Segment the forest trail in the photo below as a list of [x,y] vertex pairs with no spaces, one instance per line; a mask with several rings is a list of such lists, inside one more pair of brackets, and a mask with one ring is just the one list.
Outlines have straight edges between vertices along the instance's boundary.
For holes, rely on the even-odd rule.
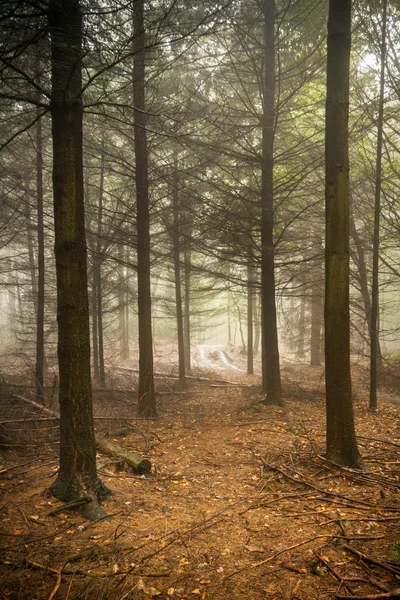
[[230,357],[227,353],[223,345],[197,344],[194,349],[193,360],[197,368],[221,372],[226,370],[231,371],[235,371],[241,373],[245,373],[245,370],[235,365]]
[[[2,520],[0,587],[4,598],[48,599],[59,580],[58,598],[134,599],[143,600],[157,596],[162,600],[173,599],[232,600],[274,598],[288,600],[332,599],[338,594],[376,593],[400,585],[400,567],[396,565],[399,538],[400,504],[398,405],[384,403],[375,417],[366,410],[367,401],[360,387],[355,405],[360,447],[366,463],[365,472],[340,469],[324,461],[324,405],[322,368],[286,366],[283,371],[286,405],[281,408],[260,405],[259,378],[228,369],[215,371],[215,377],[240,380],[243,386],[212,387],[212,381],[190,380],[184,385],[169,380],[167,391],[158,397],[160,419],[152,421],[136,420],[131,408],[130,427],[122,431],[125,420],[120,408],[131,406],[129,395],[116,389],[96,395],[95,411],[109,417],[109,439],[147,457],[154,465],[151,479],[127,471],[115,472],[107,456],[97,456],[100,475],[115,493],[104,505],[113,520],[89,524],[76,512],[63,512],[52,518],[46,515],[61,503],[44,495],[57,466],[57,445],[49,445],[5,452],[1,470]],[[358,560],[356,550],[383,562],[382,568]],[[123,371],[123,387],[134,386],[136,374]],[[219,353],[209,361],[220,362]],[[95,425],[106,427],[102,420]]]

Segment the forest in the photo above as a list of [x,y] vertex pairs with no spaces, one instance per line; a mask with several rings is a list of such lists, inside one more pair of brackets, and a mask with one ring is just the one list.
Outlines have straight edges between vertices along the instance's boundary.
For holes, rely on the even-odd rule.
[[400,218],[400,2],[394,0],[0,0],[0,599],[173,600],[261,600],[400,599]]

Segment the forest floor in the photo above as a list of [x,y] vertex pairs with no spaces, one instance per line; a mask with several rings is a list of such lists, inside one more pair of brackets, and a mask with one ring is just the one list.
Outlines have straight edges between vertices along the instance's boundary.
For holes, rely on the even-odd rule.
[[[369,413],[365,369],[361,364],[354,367],[355,411],[359,444],[366,468],[362,471],[341,468],[325,460],[323,369],[286,362],[282,370],[286,405],[282,408],[261,405],[260,376],[244,374],[244,357],[221,353],[221,348],[197,348],[197,354],[203,363],[202,379],[192,378],[183,386],[173,378],[158,378],[160,419],[149,421],[135,419],[135,372],[109,368],[108,388],[95,391],[96,427],[113,442],[149,458],[153,466],[150,478],[124,470],[116,473],[106,457],[98,455],[99,475],[115,494],[103,506],[112,519],[89,523],[75,510],[49,516],[61,503],[45,494],[57,471],[57,440],[41,439],[42,430],[32,427],[27,445],[4,447],[0,460],[0,599],[141,599],[259,600],[263,599],[308,600],[381,594],[400,587],[400,405],[393,376],[380,391],[378,413]],[[18,396],[30,396],[23,379],[5,375],[0,401],[5,405],[13,397],[13,420],[16,424]]]

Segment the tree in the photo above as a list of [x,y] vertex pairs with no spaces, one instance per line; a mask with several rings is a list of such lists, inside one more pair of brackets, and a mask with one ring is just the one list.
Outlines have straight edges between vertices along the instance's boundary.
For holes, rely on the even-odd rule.
[[262,206],[261,227],[261,286],[262,308],[262,338],[263,360],[263,388],[266,393],[265,403],[282,405],[282,394],[280,373],[278,339],[275,288],[274,242],[273,238],[274,228],[274,181],[273,176],[274,160],[273,153],[275,122],[274,114],[275,62],[275,37],[274,33],[275,13],[275,0],[263,0],[264,42],[262,84],[262,100],[263,104],[262,125],[262,176],[261,199]]
[[372,288],[371,293],[371,329],[370,333],[371,337],[370,356],[370,402],[369,406],[372,411],[377,410],[377,368],[379,352],[379,336],[378,321],[379,299],[379,252],[381,197],[382,157],[383,133],[384,111],[385,81],[386,41],[387,7],[387,0],[384,0],[382,10],[382,27],[380,77],[379,103],[377,131],[376,166],[375,189],[374,224],[373,248]]
[[144,16],[144,0],[138,0],[133,6],[134,45],[135,49],[133,75],[134,133],[134,143],[136,167],[137,236],[137,267],[138,291],[139,354],[138,415],[145,417],[157,417],[154,386],[152,337],[151,306],[150,253],[149,196],[148,169],[148,157],[146,127],[145,98],[145,64],[146,46]]
[[96,448],[94,432],[90,367],[90,344],[87,284],[83,183],[82,122],[82,17],[79,0],[50,0],[48,16],[51,39],[52,75],[51,109],[53,148],[53,177],[57,304],[59,376],[60,425],[60,466],[57,479],[49,489],[60,500],[69,501],[86,494],[91,500],[84,513],[90,518],[95,518],[104,513],[96,502],[110,493],[97,476],[96,463]]
[[361,462],[356,440],[352,400],[350,358],[349,267],[349,165],[348,142],[349,90],[349,70],[351,39],[351,0],[330,0],[328,24],[326,117],[325,165],[326,229],[325,320],[326,405],[327,423],[326,453],[329,460],[351,467],[359,466]]

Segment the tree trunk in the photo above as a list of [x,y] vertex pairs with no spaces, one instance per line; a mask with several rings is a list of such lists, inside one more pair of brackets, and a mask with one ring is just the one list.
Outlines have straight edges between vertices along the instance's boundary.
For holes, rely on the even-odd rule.
[[29,196],[27,192],[25,197],[26,207],[26,221],[27,243],[29,266],[30,277],[31,281],[32,301],[34,309],[35,314],[37,314],[37,300],[38,292],[37,288],[36,265],[34,247],[34,239],[32,234],[34,227],[31,216],[31,209],[30,205]]
[[261,255],[262,330],[263,391],[267,394],[264,403],[283,405],[280,371],[275,290],[274,247],[273,233],[274,223],[273,159],[274,131],[275,48],[274,35],[275,13],[275,0],[263,0],[264,36],[264,45],[262,83],[263,106],[262,125],[262,181],[261,200],[262,204],[261,241],[262,246]]
[[321,276],[321,270],[319,261],[314,262],[313,276],[314,280],[312,286],[311,311],[311,349],[310,366],[320,366],[321,362],[321,323],[323,311],[322,310],[322,298],[320,278]]
[[377,145],[376,168],[375,191],[374,224],[373,249],[372,285],[371,298],[371,337],[370,360],[370,402],[369,407],[371,411],[376,411],[377,407],[377,388],[379,333],[379,257],[380,235],[379,231],[380,225],[381,188],[382,168],[382,153],[383,127],[385,83],[386,37],[387,7],[387,0],[383,0],[382,11],[382,29],[381,52],[380,81],[380,86],[379,107],[377,129]]
[[261,311],[259,294],[256,292],[254,295],[254,354],[258,354],[259,350],[260,340],[260,315]]
[[172,199],[173,219],[172,234],[173,254],[174,272],[175,294],[176,308],[177,330],[178,354],[178,372],[180,381],[185,379],[185,360],[184,335],[182,301],[181,284],[180,253],[180,229],[179,206],[179,202],[178,163],[175,149]]
[[[184,315],[184,337],[185,359],[185,365],[187,373],[191,371],[191,335],[190,312],[191,282],[191,220],[189,216],[187,206],[186,208],[184,218],[185,227],[184,236]],[[188,202],[188,198],[186,198],[186,202]]]
[[305,317],[306,299],[304,294],[301,298],[300,307],[299,321],[298,330],[298,341],[297,354],[297,358],[301,359],[305,359]]
[[[37,212],[37,233],[38,255],[37,302],[36,341],[36,362],[35,369],[36,391],[36,398],[38,402],[43,401],[44,395],[44,339],[45,293],[45,267],[44,244],[44,216],[43,193],[43,159],[42,136],[42,121],[39,119],[36,126],[36,190]],[[37,73],[40,73],[40,62],[37,58]]]
[[139,416],[146,417],[157,417],[153,370],[152,325],[150,269],[150,234],[148,184],[148,156],[146,126],[145,97],[145,60],[146,48],[144,18],[144,0],[138,0],[133,5],[134,55],[133,80],[134,132],[134,141],[136,172],[137,228],[137,262],[138,296],[139,364],[138,406],[137,411]]
[[96,464],[96,450],[93,419],[90,367],[90,340],[87,286],[86,251],[83,187],[82,121],[83,117],[81,89],[82,31],[82,16],[78,0],[50,0],[48,10],[52,59],[52,93],[51,104],[53,151],[53,176],[57,302],[60,418],[60,466],[57,479],[51,486],[52,493],[62,501],[70,501],[85,493],[93,499],[83,510],[88,518],[95,518],[104,514],[96,500],[109,492],[97,477]]
[[227,297],[227,316],[228,336],[228,344],[231,345],[232,343],[231,321],[231,302],[230,304],[231,293],[229,289],[228,288]]
[[104,387],[105,383],[105,373],[104,350],[103,321],[102,294],[101,264],[101,259],[97,256],[95,256],[93,262],[93,268],[94,288],[96,296],[97,337],[98,343],[98,365],[99,369],[98,376],[99,381]]
[[118,267],[118,276],[119,280],[118,293],[118,327],[119,331],[118,333],[120,349],[120,358],[123,360],[127,359],[129,352],[127,342],[127,312],[126,308],[127,304],[126,283],[125,276],[125,268],[123,264],[124,260],[124,249],[121,243],[118,246],[118,256],[120,263]]
[[246,352],[246,347],[245,340],[244,336],[242,323],[241,312],[240,307],[238,303],[235,303],[237,309],[238,317],[239,328],[241,339],[242,347],[242,351],[245,352]]
[[[130,300],[129,289],[130,281],[129,272],[129,268],[127,265],[126,269],[125,284],[125,319],[124,340],[125,338],[124,347],[124,358],[129,360],[130,346],[130,325],[129,312]],[[128,266],[130,262],[129,250],[129,246],[126,249],[126,262]]]
[[[359,284],[364,307],[366,323],[367,322],[369,343],[371,339],[371,300],[368,285],[368,279],[367,268],[363,243],[359,235],[356,227],[352,210],[352,198],[350,195],[350,234],[354,241],[355,249],[352,254],[353,260],[357,267],[358,272],[357,277]],[[378,364],[380,363],[382,356],[378,337],[377,342],[377,354]]]
[[351,39],[351,0],[330,0],[329,8],[328,35],[326,120],[326,143],[325,150],[326,172],[325,188],[326,198],[326,219],[325,332],[326,394],[327,428],[326,453],[328,458],[342,465],[354,467],[360,465],[361,460],[356,441],[352,400],[350,358],[349,270],[349,167],[348,144],[349,80],[349,70]]
[[102,225],[103,207],[104,185],[104,135],[101,144],[100,167],[99,192],[97,231],[96,250],[96,254],[94,258],[93,265],[94,275],[96,282],[95,288],[96,288],[97,323],[98,343],[99,375],[99,382],[103,387],[105,384],[104,347],[103,322],[103,296],[101,271],[102,261]]
[[92,340],[93,362],[94,376],[95,380],[99,380],[100,373],[99,366],[99,360],[98,337],[98,320],[97,297],[97,282],[96,278],[97,276],[94,263],[97,257],[93,256],[92,279]]
[[249,264],[248,269],[247,296],[247,374],[254,374],[253,355],[253,318],[254,296],[254,271],[253,267]]

